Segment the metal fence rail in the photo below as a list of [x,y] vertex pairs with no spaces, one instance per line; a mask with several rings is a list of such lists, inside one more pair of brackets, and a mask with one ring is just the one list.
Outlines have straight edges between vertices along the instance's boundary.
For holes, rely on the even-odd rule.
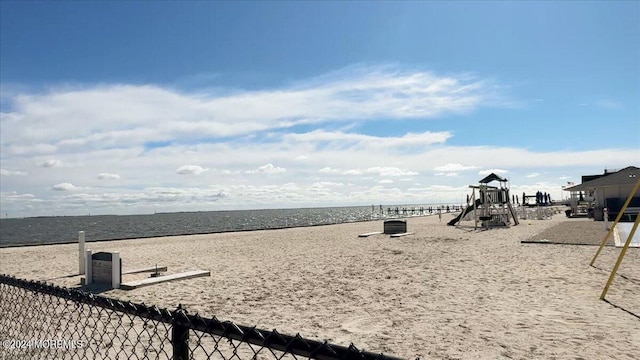
[[231,322],[189,314],[181,307],[171,311],[153,306],[120,301],[75,289],[64,288],[40,282],[30,281],[0,274],[0,359],[173,359],[177,360],[198,359],[286,359],[290,358],[382,360],[396,358],[359,350],[352,344],[346,347],[304,338],[299,335],[293,336],[236,324]]

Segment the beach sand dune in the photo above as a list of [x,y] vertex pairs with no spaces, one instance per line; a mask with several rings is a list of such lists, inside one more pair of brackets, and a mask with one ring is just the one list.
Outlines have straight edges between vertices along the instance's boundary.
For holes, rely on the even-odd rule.
[[[149,286],[129,291],[111,290],[102,295],[174,309],[180,303],[190,312],[259,327],[347,345],[352,342],[360,349],[408,358],[483,359],[487,358],[636,359],[640,351],[640,250],[630,249],[611,288],[607,297],[610,303],[598,299],[619,253],[619,248],[605,246],[594,268],[588,265],[597,248],[593,246],[526,244],[519,243],[552,228],[554,238],[605,237],[604,224],[598,231],[589,219],[572,219],[572,226],[559,226],[568,219],[558,214],[551,220],[523,220],[520,226],[483,231],[445,226],[451,215],[445,215],[440,222],[437,216],[408,218],[408,230],[416,234],[395,239],[381,234],[360,239],[357,234],[383,230],[381,221],[274,230],[90,243],[87,247],[95,251],[120,251],[125,270],[147,266],[167,266],[170,273],[199,269],[211,271],[212,276]],[[80,283],[77,274],[77,244],[0,249],[0,272],[28,279],[46,280],[57,285],[76,287]],[[148,276],[144,275],[125,275],[125,281]]]

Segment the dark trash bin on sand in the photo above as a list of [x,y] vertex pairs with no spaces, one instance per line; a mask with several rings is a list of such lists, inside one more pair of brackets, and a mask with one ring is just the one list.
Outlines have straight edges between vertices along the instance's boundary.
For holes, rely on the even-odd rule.
[[407,228],[406,221],[404,220],[387,220],[385,221],[384,222],[384,234],[392,234],[405,233],[407,232]]

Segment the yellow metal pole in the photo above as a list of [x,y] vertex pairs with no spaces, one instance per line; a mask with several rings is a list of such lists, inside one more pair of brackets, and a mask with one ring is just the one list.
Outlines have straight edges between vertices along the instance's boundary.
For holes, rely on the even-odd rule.
[[633,226],[627,238],[624,246],[609,277],[609,278],[601,294],[600,299],[604,300],[607,292],[613,280],[629,246],[634,235],[640,222],[640,214],[638,214],[635,221]]
[[589,265],[593,267],[593,265],[610,236],[629,204],[637,191],[640,187],[640,180],[639,178],[634,187],[630,193],[612,225],[604,238],[600,244],[598,249],[596,253],[591,261]]

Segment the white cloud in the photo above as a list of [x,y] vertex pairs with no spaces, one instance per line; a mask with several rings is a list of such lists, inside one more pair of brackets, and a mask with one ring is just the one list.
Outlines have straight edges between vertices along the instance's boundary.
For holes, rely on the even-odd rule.
[[[483,106],[494,105],[498,102],[492,86],[487,81],[467,76],[444,76],[422,71],[404,71],[387,67],[353,67],[339,72],[300,83],[294,86],[256,91],[236,91],[227,95],[200,93],[180,93],[174,90],[150,85],[139,86],[122,84],[103,85],[80,88],[58,88],[46,93],[14,95],[10,100],[12,112],[3,113],[1,128],[3,134],[2,153],[24,155],[144,145],[148,143],[170,141],[177,142],[195,139],[228,137],[254,133],[271,129],[283,129],[302,124],[316,124],[326,122],[363,121],[371,119],[426,119],[448,114],[467,113]],[[442,141],[447,134],[415,135],[408,134],[404,142]]]
[[457,163],[449,163],[444,165],[433,168],[434,171],[443,172],[456,172],[475,169],[478,167],[476,166],[467,166]]
[[500,169],[489,169],[487,170],[483,170],[478,172],[479,175],[483,175],[484,176],[488,175],[492,173],[499,174],[504,174],[508,173],[508,170]]
[[3,176],[26,176],[27,174],[26,172],[20,171],[13,171],[5,169],[0,169],[0,175]]
[[[2,190],[6,192],[29,193],[36,197],[0,202],[12,214],[40,212],[45,214],[86,213],[86,209],[93,208],[92,213],[154,212],[158,207],[168,211],[200,210],[208,204],[213,209],[222,209],[291,206],[348,205],[379,203],[403,203],[458,202],[469,192],[468,185],[476,183],[481,178],[461,172],[455,176],[433,176],[432,169],[442,165],[442,158],[450,159],[449,163],[470,164],[487,169],[508,169],[515,174],[523,174],[512,186],[530,186],[525,175],[537,170],[550,179],[556,179],[570,171],[576,179],[583,174],[598,173],[601,169],[592,169],[590,162],[596,160],[622,168],[634,158],[629,151],[617,150],[538,152],[514,148],[439,146],[426,148],[422,151],[399,156],[384,149],[374,150],[367,148],[336,149],[328,148],[309,153],[308,161],[300,162],[292,158],[291,153],[302,153],[306,145],[280,141],[277,137],[266,143],[248,143],[240,153],[232,143],[221,143],[174,146],[143,152],[133,149],[130,154],[115,150],[83,154],[84,160],[80,161],[73,155],[61,155],[60,161],[84,163],[80,171],[69,172],[64,169],[27,168],[30,175],[27,182],[17,177],[3,177]],[[176,173],[186,154],[199,163],[200,167],[224,169],[208,176],[183,176]],[[46,181],[81,183],[90,186],[70,191],[51,192],[65,195],[55,197],[39,192],[38,188],[50,188]],[[96,176],[105,166],[122,176],[117,188],[107,189]],[[247,176],[246,168],[269,170],[279,168],[288,170],[276,177],[266,176]],[[548,187],[539,191],[555,192],[555,198],[560,198],[561,187],[553,188],[553,181],[548,181]],[[377,183],[381,180],[393,180],[393,186]],[[18,163],[9,162],[6,166],[12,168],[22,168]],[[411,177],[413,182],[394,181]],[[171,189],[167,184],[181,184]],[[426,184],[422,188],[413,183]],[[334,187],[330,183],[345,185]]]
[[344,185],[343,183],[339,183],[326,181],[321,181],[323,182],[316,182],[310,185],[313,187],[343,187]]
[[325,174],[336,174],[340,173],[340,171],[336,169],[334,169],[330,167],[324,167],[318,171],[318,173]]
[[364,172],[366,173],[379,175],[380,176],[385,176],[396,177],[403,176],[418,175],[418,173],[414,171],[411,171],[394,167],[373,167],[367,168]]
[[49,168],[59,166],[61,165],[61,162],[57,160],[53,159],[49,159],[40,163],[41,168],[42,167]]
[[26,199],[32,199],[36,197],[32,194],[26,193],[28,194],[18,194],[18,193],[14,191],[15,192],[4,192],[0,193],[0,195],[3,201],[17,200]]
[[609,110],[618,110],[623,108],[622,104],[618,102],[610,100],[611,99],[600,99],[596,101],[596,105],[602,108]]
[[251,173],[252,174],[256,173],[265,174],[275,174],[287,172],[285,168],[278,167],[273,165],[274,164],[269,163],[259,167],[256,169],[247,171],[247,173]]
[[180,166],[177,170],[176,173],[183,175],[198,175],[202,173],[207,170],[197,165],[182,165],[184,166]]
[[318,172],[322,174],[333,174],[350,175],[357,176],[367,174],[388,177],[395,177],[417,175],[419,174],[417,172],[399,168],[395,167],[372,167],[364,169],[347,169],[343,170],[335,169],[330,167],[326,167],[319,170]]
[[[399,204],[458,201],[469,192],[468,185],[478,182],[477,170],[492,169],[479,174],[509,171],[516,183],[511,186],[545,186],[541,191],[561,191],[557,178],[601,172],[593,163],[621,168],[637,162],[637,148],[597,146],[591,150],[543,149],[488,144],[464,146],[464,138],[451,141],[457,130],[475,118],[461,116],[483,107],[500,105],[500,96],[488,81],[462,76],[442,76],[427,72],[357,67],[283,87],[251,91],[182,92],[158,86],[109,85],[57,88],[45,93],[14,92],[4,100],[12,111],[2,113],[0,152],[3,156],[0,207],[14,216],[91,213],[126,213],[267,207],[362,205],[374,203]],[[430,118],[445,119],[450,128],[431,131]],[[535,172],[542,174],[534,179],[525,176]]]
[[320,144],[329,144],[335,147],[345,148],[362,147],[380,149],[419,147],[423,148],[430,145],[443,143],[453,136],[450,132],[432,132],[428,131],[421,133],[408,133],[402,136],[396,137],[385,137],[335,131],[315,130],[307,133],[293,133],[283,135],[283,140],[295,143],[303,143],[312,144],[317,147]]
[[119,180],[121,175],[109,173],[101,173],[99,174],[98,175],[98,179],[104,180],[105,179],[115,180]]
[[433,175],[437,176],[458,177],[459,172],[479,168],[476,166],[468,166],[457,163],[449,163],[444,165],[433,168],[434,171],[438,171]]
[[537,173],[530,173],[525,176],[528,178],[532,178],[537,177],[541,174]]
[[437,173],[434,173],[435,176],[442,176],[453,177],[457,177],[459,174],[456,172],[441,172]]
[[52,186],[51,189],[55,191],[72,191],[78,189],[77,187],[70,183],[60,183]]
[[359,169],[349,169],[341,172],[344,175],[353,175],[358,176],[363,174],[363,170]]

